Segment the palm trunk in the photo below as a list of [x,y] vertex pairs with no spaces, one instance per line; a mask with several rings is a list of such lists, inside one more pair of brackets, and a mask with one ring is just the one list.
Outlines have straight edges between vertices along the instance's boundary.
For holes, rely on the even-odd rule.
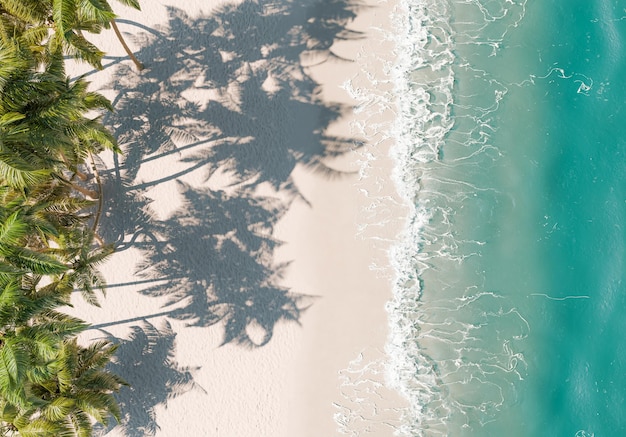
[[58,178],[62,183],[66,184],[71,188],[77,191],[85,196],[95,200],[99,198],[99,193],[96,191],[85,188],[79,185],[73,183],[69,180],[66,179],[62,177],[58,177]]
[[73,171],[76,176],[83,181],[87,181],[89,176],[79,170],[77,166],[74,166],[77,168],[72,168],[72,167],[69,162],[69,161],[63,152],[64,151],[60,151],[60,154],[62,159],[66,166],[69,170]]
[[90,190],[81,186],[70,183],[71,188],[90,198],[95,200],[99,198],[99,193],[93,190]]
[[118,39],[126,52],[135,65],[138,71],[142,71],[145,67],[134,55],[129,48],[122,36],[120,31],[115,22],[115,20],[111,20],[111,25]]

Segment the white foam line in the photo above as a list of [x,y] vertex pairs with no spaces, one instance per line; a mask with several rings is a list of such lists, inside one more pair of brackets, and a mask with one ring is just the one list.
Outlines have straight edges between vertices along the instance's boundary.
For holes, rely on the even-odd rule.
[[571,299],[590,299],[590,296],[582,295],[578,295],[559,297],[555,297],[542,293],[531,293],[530,296],[539,296],[544,297],[551,300],[560,301]]
[[[495,369],[522,377],[516,366],[524,362],[522,354],[515,353],[505,337],[502,351],[484,351],[485,358],[481,363],[466,361],[461,354],[461,350],[472,349],[476,339],[469,332],[484,327],[490,319],[520,317],[523,333],[519,338],[525,337],[530,329],[527,322],[515,309],[503,310],[499,313],[483,313],[485,319],[467,323],[450,319],[429,324],[425,305],[421,302],[423,273],[434,266],[427,261],[432,258],[463,262],[466,257],[458,252],[445,204],[469,198],[465,192],[490,191],[463,180],[453,180],[437,174],[437,168],[452,167],[441,160],[441,152],[455,123],[452,118],[455,56],[453,49],[454,44],[490,44],[495,52],[500,49],[499,40],[479,41],[482,29],[508,17],[508,7],[521,6],[521,12],[512,24],[506,24],[500,35],[518,25],[524,14],[526,2],[504,2],[501,9],[494,14],[477,4],[484,21],[472,24],[472,34],[455,35],[450,22],[453,1],[431,0],[403,0],[395,18],[395,28],[398,32],[393,36],[397,46],[397,61],[390,73],[395,89],[397,118],[391,132],[397,143],[391,152],[395,160],[394,178],[398,191],[410,207],[409,219],[401,242],[390,251],[391,263],[396,271],[393,298],[387,305],[390,329],[387,351],[389,361],[387,369],[388,383],[408,399],[410,406],[398,435],[417,436],[451,435],[450,421],[453,416],[469,422],[469,415],[478,415],[480,422],[491,420],[480,411],[498,409],[504,402],[503,388],[498,399],[477,399],[478,405],[465,405],[450,395],[452,381],[445,382],[443,378],[460,362],[467,369],[477,368],[483,374],[493,374]],[[488,107],[464,107],[455,117],[470,117],[477,125],[470,131],[459,131],[468,138],[466,143],[481,149],[458,159],[467,161],[485,151],[495,149],[488,143],[488,133],[481,134],[478,140],[472,138],[479,130],[490,129],[488,115],[498,110],[500,102],[507,92],[506,87],[492,79],[494,102]],[[463,346],[455,349],[458,356],[437,363],[424,351],[423,342],[435,342]],[[435,186],[457,186],[456,194],[437,192]],[[494,382],[471,378],[473,388]],[[465,70],[479,71],[465,62]]]

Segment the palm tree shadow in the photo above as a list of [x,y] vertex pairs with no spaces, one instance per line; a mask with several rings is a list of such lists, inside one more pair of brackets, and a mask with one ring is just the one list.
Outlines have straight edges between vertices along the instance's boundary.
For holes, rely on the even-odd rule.
[[[180,367],[175,358],[175,333],[167,321],[161,329],[145,321],[142,326],[133,326],[127,339],[120,340],[105,331],[107,339],[119,344],[114,360],[109,366],[110,370],[124,378],[131,385],[122,389],[116,396],[122,412],[122,420],[118,425],[126,437],[142,437],[155,435],[159,428],[155,411],[157,406],[167,406],[167,402],[195,388],[201,389],[194,381],[193,372],[200,368]],[[101,428],[96,434],[103,435],[117,425],[110,425],[109,428]]]
[[[197,327],[220,326],[223,330],[223,342],[253,348],[268,344],[279,322],[299,322],[302,312],[310,305],[313,297],[294,293],[280,285],[287,264],[275,262],[275,251],[282,243],[274,238],[275,225],[293,202],[303,198],[292,176],[297,165],[326,177],[339,177],[345,173],[332,168],[333,160],[363,145],[353,138],[329,134],[331,125],[345,115],[348,107],[324,100],[319,84],[313,78],[308,67],[324,62],[348,62],[333,53],[334,42],[363,36],[346,28],[360,7],[354,0],[248,0],[236,5],[227,5],[204,17],[190,17],[180,10],[170,7],[168,24],[140,36],[138,57],[147,67],[140,74],[124,64],[117,65],[110,88],[116,92],[115,111],[105,119],[125,152],[122,158],[116,157],[112,168],[102,170],[104,202],[100,233],[105,240],[114,242],[119,250],[132,247],[142,252],[138,275],[157,284],[141,291],[148,296],[166,297],[167,316]],[[124,416],[122,426],[127,436],[152,435],[158,429],[154,408],[193,386],[190,369],[179,369],[173,360],[173,333],[168,325],[161,331],[146,323],[143,327],[134,327],[130,339],[122,341],[114,371],[127,379],[133,388],[120,393],[120,402]],[[168,218],[159,220],[151,210],[147,189],[202,171],[208,186],[216,172],[226,176],[232,185],[219,188],[197,187],[178,181],[183,204]],[[176,157],[183,166],[162,175],[146,172],[147,165]],[[273,195],[259,195],[268,188]]]
[[138,275],[149,279],[170,278],[167,282],[144,289],[142,293],[152,296],[168,296],[167,305],[175,305],[170,317],[187,321],[188,325],[208,327],[218,323],[225,325],[223,345],[232,341],[249,347],[262,346],[271,339],[274,327],[279,321],[298,321],[301,314],[313,297],[293,293],[278,284],[288,264],[275,264],[272,252],[282,243],[271,237],[274,225],[286,211],[286,206],[274,198],[256,196],[246,193],[231,195],[221,190],[197,189],[179,182],[184,203],[169,219],[159,223],[157,231],[166,244],[162,251],[147,251]]
[[104,225],[99,228],[99,233],[105,242],[114,244],[117,252],[133,247],[142,246],[147,241],[152,243],[151,250],[155,250],[158,246],[158,240],[155,234],[154,225],[157,221],[155,213],[150,206],[152,200],[147,197],[142,190],[130,190],[132,182],[122,176],[108,173],[103,176],[101,181],[104,200],[101,221]]
[[[272,335],[274,325],[281,320],[297,321],[311,300],[277,285],[286,266],[273,262],[274,252],[281,242],[273,240],[274,225],[300,193],[291,175],[298,164],[329,177],[343,175],[331,167],[332,160],[362,145],[351,138],[327,134],[330,127],[347,110],[341,105],[323,100],[319,84],[312,77],[307,65],[323,62],[346,62],[333,52],[333,44],[339,40],[359,38],[363,35],[346,28],[360,6],[352,0],[281,0],[274,2],[249,0],[237,5],[224,5],[209,16],[192,18],[179,9],[170,7],[167,25],[142,34],[140,57],[148,68],[140,73],[121,65],[114,74],[111,87],[117,91],[114,113],[105,121],[114,131],[126,154],[109,170],[102,171],[106,201],[102,220],[103,238],[116,243],[118,250],[134,246],[144,252],[140,275],[150,279],[168,279],[167,285],[154,285],[143,292],[152,296],[167,296],[173,316],[195,326],[210,326],[221,322],[225,328],[224,343],[234,341],[250,346],[267,344]],[[205,171],[207,180],[217,172],[226,176],[234,188],[203,190],[180,183],[184,204],[169,220],[157,220],[150,210],[146,190],[197,171]],[[176,157],[185,168],[168,174],[148,174],[149,182],[138,178],[139,170],[148,163]],[[277,199],[257,195],[259,186],[271,187]]]
[[192,171],[203,166],[209,178],[217,168],[250,187],[267,182],[276,189],[299,195],[291,176],[296,165],[301,164],[329,176],[342,175],[327,162],[358,147],[362,144],[351,138],[327,134],[328,128],[348,110],[344,105],[323,101],[319,84],[312,78],[304,61],[313,64],[328,61],[342,61],[331,49],[336,40],[360,38],[361,34],[346,29],[346,25],[355,17],[358,6],[350,0],[302,0],[294,2],[284,0],[277,2],[248,1],[235,6],[225,6],[206,18],[190,18],[183,11],[169,7],[169,23],[161,29],[162,38],[146,33],[140,43],[144,46],[137,55],[146,62],[147,70],[139,73],[124,65],[116,71],[112,85],[118,96],[115,102],[116,112],[106,120],[125,147],[126,155],[122,167],[127,178],[134,180],[141,165],[147,160],[196,143],[197,154],[186,159]]

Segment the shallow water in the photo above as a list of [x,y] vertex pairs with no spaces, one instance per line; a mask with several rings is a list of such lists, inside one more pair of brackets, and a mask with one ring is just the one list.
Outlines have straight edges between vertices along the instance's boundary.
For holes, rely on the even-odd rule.
[[626,331],[626,319],[620,317],[626,298],[623,266],[626,216],[625,156],[626,151],[625,70],[626,9],[616,0],[438,1],[405,1],[405,11],[398,18],[400,58],[394,76],[401,112],[396,127],[399,188],[415,208],[403,242],[395,249],[394,260],[399,276],[389,309],[392,332],[388,350],[396,387],[413,402],[403,431],[405,435],[495,436],[625,436],[626,347],[620,334]]

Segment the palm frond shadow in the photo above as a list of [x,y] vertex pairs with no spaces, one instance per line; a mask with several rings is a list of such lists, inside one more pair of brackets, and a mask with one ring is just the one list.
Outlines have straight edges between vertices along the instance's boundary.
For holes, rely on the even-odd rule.
[[127,437],[143,437],[155,435],[159,428],[155,411],[158,406],[167,407],[167,402],[193,389],[204,390],[194,382],[193,373],[200,368],[180,367],[175,358],[175,333],[167,321],[161,329],[145,321],[142,326],[133,326],[127,339],[119,339],[104,331],[107,340],[119,344],[114,360],[109,366],[110,370],[124,379],[130,384],[115,395],[122,412],[121,424],[113,424],[108,428],[101,428],[96,434],[103,435],[118,425]]
[[[334,42],[363,36],[346,28],[360,7],[354,0],[248,0],[236,5],[226,5],[208,16],[191,18],[176,8],[169,8],[169,23],[139,36],[137,57],[147,66],[140,74],[125,64],[116,64],[110,88],[116,92],[115,112],[105,118],[105,123],[113,130],[125,154],[116,158],[113,168],[101,170],[104,204],[99,232],[105,241],[113,242],[119,251],[131,247],[142,252],[137,281],[151,285],[141,291],[144,295],[167,298],[162,313],[196,327],[218,327],[224,330],[222,344],[233,343],[252,349],[269,343],[279,322],[299,322],[302,312],[314,301],[312,296],[298,294],[280,285],[287,265],[275,262],[275,251],[282,243],[273,237],[276,224],[293,202],[303,198],[292,176],[297,165],[326,177],[343,176],[343,172],[333,169],[332,160],[362,145],[356,139],[329,134],[330,128],[349,108],[324,100],[320,86],[311,75],[308,67],[323,62],[347,62],[333,51]],[[141,327],[134,326],[130,339],[122,341],[115,370],[133,386],[121,392],[119,398],[124,416],[122,427],[127,436],[153,435],[158,428],[155,407],[194,386],[190,369],[179,369],[173,358],[173,333],[168,325],[160,330],[147,323]],[[178,181],[183,204],[166,219],[159,219],[150,208],[149,188],[201,171],[207,182],[218,172],[233,184],[221,189],[194,186]],[[176,156],[183,166],[163,175],[141,170],[159,160]],[[271,188],[276,197],[259,195]],[[101,324],[131,323],[131,319]]]
[[120,66],[110,86],[119,93],[115,103],[116,111],[107,120],[127,152],[122,167],[127,178],[134,179],[144,160],[196,143],[196,154],[185,158],[193,170],[202,166],[209,178],[217,168],[250,187],[266,182],[276,189],[299,195],[290,175],[298,163],[329,176],[342,175],[328,164],[330,160],[360,146],[354,139],[327,134],[328,128],[344,114],[348,108],[322,99],[320,86],[312,77],[303,62],[314,64],[327,61],[341,61],[331,48],[336,40],[360,38],[361,34],[349,30],[345,27],[356,15],[358,5],[349,0],[301,0],[294,2],[284,0],[280,2],[247,1],[235,6],[225,6],[206,18],[191,18],[179,9],[169,8],[169,23],[158,30],[164,37],[145,34],[138,43],[144,47],[137,54],[146,64],[147,70],[137,74],[130,66]]
[[[102,237],[116,243],[118,250],[133,246],[142,250],[145,258],[139,274],[145,278],[174,278],[165,285],[156,285],[143,291],[146,295],[168,296],[172,317],[185,320],[192,326],[208,326],[221,323],[225,326],[224,343],[233,341],[250,346],[265,344],[271,338],[274,326],[280,320],[297,321],[311,299],[277,285],[286,266],[274,263],[273,256],[280,243],[271,237],[276,223],[299,192],[291,176],[295,166],[302,165],[329,176],[340,175],[328,162],[361,145],[354,139],[327,134],[330,125],[341,117],[347,108],[323,100],[319,86],[304,65],[340,59],[331,48],[337,40],[361,37],[345,27],[356,15],[358,5],[348,0],[285,0],[277,2],[250,1],[222,7],[208,17],[192,18],[180,10],[170,7],[168,24],[143,35],[139,56],[148,66],[141,74],[123,65],[116,70],[111,87],[119,94],[114,103],[116,111],[105,120],[115,133],[125,152],[121,162],[102,174],[106,208],[102,218]],[[167,220],[156,220],[144,191],[150,184],[136,180],[139,170],[147,162],[184,151],[181,162],[190,163],[190,171],[204,170],[208,177],[218,169],[238,182],[237,192],[196,188],[179,183],[185,204]],[[254,194],[256,186],[266,183],[282,194],[280,200]],[[178,174],[155,176],[154,184],[177,178]]]
[[[168,24],[140,35],[138,56],[148,68],[139,73],[124,65],[115,70],[111,86],[117,93],[115,112],[106,119],[126,153],[113,168],[101,171],[106,208],[102,220],[102,238],[115,243],[119,251],[133,246],[144,253],[139,275],[158,284],[143,291],[147,295],[168,297],[167,311],[174,317],[196,326],[224,325],[224,344],[232,341],[252,347],[266,344],[271,338],[275,324],[280,321],[298,321],[303,310],[311,303],[311,297],[293,293],[279,285],[285,266],[274,262],[274,251],[281,243],[272,238],[276,222],[300,193],[291,175],[298,164],[329,177],[343,174],[331,167],[332,160],[361,145],[355,139],[327,134],[331,124],[343,115],[347,107],[323,100],[319,84],[312,77],[307,65],[322,62],[343,62],[332,50],[337,40],[359,38],[363,35],[346,28],[361,6],[352,0],[287,0],[271,1],[249,0],[237,5],[225,5],[206,17],[191,18],[179,9],[170,7]],[[229,188],[208,190],[179,183],[184,204],[168,219],[159,221],[151,211],[147,189],[197,171],[204,171],[208,180],[216,171],[233,183]],[[140,180],[138,172],[146,163],[176,156],[188,169],[167,174],[148,174],[152,181]],[[258,196],[259,185],[270,186],[279,198]],[[167,277],[166,285],[157,282]]]
[[101,220],[102,225],[99,230],[100,236],[106,241],[114,244],[117,252],[133,247],[148,247],[150,251],[159,250],[159,240],[155,233],[155,225],[158,221],[150,205],[152,201],[140,190],[128,189],[133,183],[121,175],[107,174],[102,179],[102,187],[105,200]]
[[218,190],[196,189],[179,182],[184,204],[169,219],[159,223],[156,232],[167,242],[161,251],[147,251],[138,276],[151,279],[170,278],[166,283],[146,288],[141,293],[152,296],[167,296],[167,305],[175,305],[169,316],[186,321],[191,326],[207,327],[220,323],[224,325],[224,344],[231,342],[250,347],[262,346],[271,339],[275,324],[280,321],[298,321],[301,313],[314,298],[308,296],[295,294],[278,284],[287,265],[274,263],[273,251],[282,243],[271,237],[273,227],[286,211],[286,206],[276,199],[244,194],[234,196]]

